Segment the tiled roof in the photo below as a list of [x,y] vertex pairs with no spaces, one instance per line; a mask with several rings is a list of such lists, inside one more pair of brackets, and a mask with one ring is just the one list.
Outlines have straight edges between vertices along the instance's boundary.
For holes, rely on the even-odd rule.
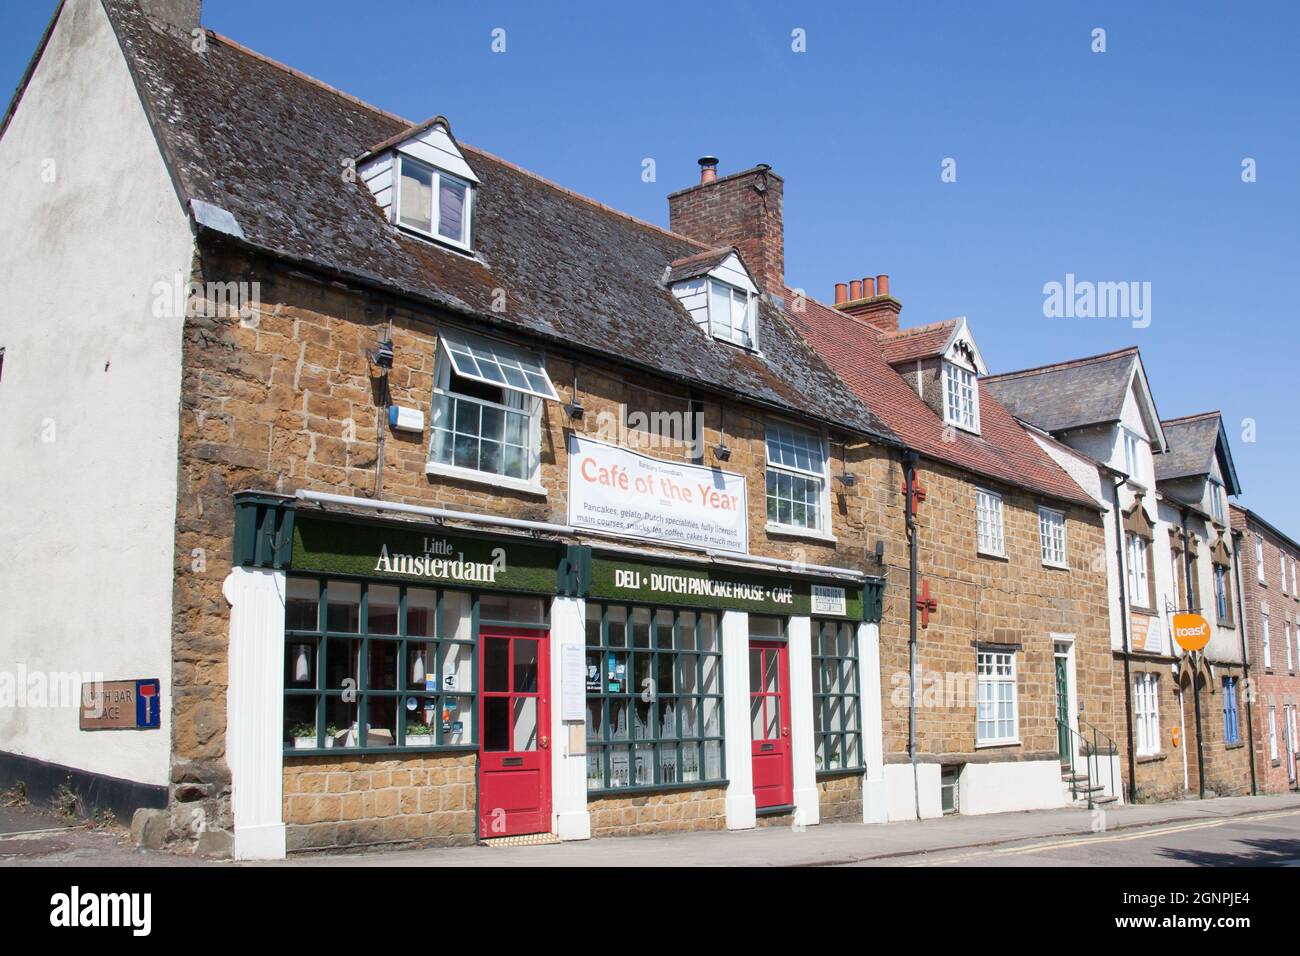
[[1138,349],[1129,348],[1092,357],[999,375],[984,376],[983,384],[1013,415],[1046,431],[1055,433],[1081,427],[1117,421],[1121,416],[1134,363],[1138,360]]
[[1155,458],[1155,473],[1158,481],[1210,474],[1215,457],[1220,430],[1220,416],[1217,411],[1162,422],[1169,445],[1169,451]]
[[797,328],[884,421],[909,446],[925,456],[1005,484],[1093,508],[1098,504],[1045,452],[987,389],[980,388],[981,434],[977,435],[946,427],[942,421],[883,359],[880,332],[809,298],[803,311],[788,313]]
[[718,266],[732,254],[738,254],[734,247],[724,247],[699,253],[676,260],[672,264],[665,281],[669,285],[677,282],[706,275]]
[[883,360],[892,365],[934,357],[942,354],[960,323],[961,319],[950,319],[935,323],[883,333],[879,339]]
[[[490,324],[639,367],[709,390],[736,396],[887,441],[894,438],[767,301],[760,306],[762,355],[713,340],[693,322],[661,280],[669,264],[705,251],[701,245],[577,195],[481,150],[458,143],[481,182],[475,201],[475,257],[471,258],[400,233],[387,222],[364,183],[344,181],[341,163],[408,131],[413,125],[208,32],[207,53],[194,54],[187,40],[154,29],[133,0],[103,0],[183,198],[215,205],[234,215],[245,246],[354,281],[366,283]],[[496,289],[507,292],[506,313],[492,310]]]

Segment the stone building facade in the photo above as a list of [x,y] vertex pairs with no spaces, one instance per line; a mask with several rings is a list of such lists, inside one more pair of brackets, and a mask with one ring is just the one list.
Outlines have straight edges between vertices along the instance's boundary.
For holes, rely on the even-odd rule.
[[1296,568],[1300,561],[1300,544],[1251,510],[1234,506],[1231,512],[1232,529],[1239,535],[1239,569],[1251,687],[1253,691],[1239,717],[1249,729],[1254,751],[1254,776],[1259,792],[1280,792],[1297,789],[1296,755],[1300,748],[1297,725],[1300,702],[1300,642],[1300,594],[1297,590]]

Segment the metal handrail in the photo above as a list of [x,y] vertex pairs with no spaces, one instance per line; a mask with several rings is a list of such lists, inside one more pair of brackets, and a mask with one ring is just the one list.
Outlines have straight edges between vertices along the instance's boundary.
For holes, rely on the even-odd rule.
[[1068,721],[1058,716],[1056,720],[1058,727],[1058,734],[1062,728],[1067,732],[1069,744],[1068,749],[1068,764],[1070,772],[1070,787],[1072,797],[1077,798],[1078,790],[1076,777],[1078,776],[1075,760],[1076,750],[1074,738],[1078,738],[1080,747],[1085,749],[1085,783],[1088,806],[1090,810],[1094,808],[1093,793],[1091,782],[1091,760],[1086,753],[1086,740],[1081,734],[1069,725]]
[[[1094,725],[1080,719],[1080,725],[1087,728],[1092,732],[1093,740],[1093,759],[1099,753],[1098,738],[1106,742],[1108,758],[1119,753],[1116,743],[1113,738],[1101,731]],[[1117,798],[1119,794],[1115,786],[1115,760],[1108,759],[1110,786],[1109,795]]]

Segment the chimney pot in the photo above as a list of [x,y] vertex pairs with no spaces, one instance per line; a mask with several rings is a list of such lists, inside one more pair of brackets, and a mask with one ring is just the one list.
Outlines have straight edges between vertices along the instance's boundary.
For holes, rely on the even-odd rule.
[[865,325],[887,332],[898,331],[901,304],[889,296],[889,277],[882,274],[874,278],[868,277],[850,281],[847,300],[839,298],[846,285],[837,283],[835,308]]
[[836,306],[848,301],[848,287],[846,283],[836,283],[834,287],[834,299]]
[[700,159],[701,183],[669,194],[669,230],[713,249],[734,246],[762,292],[779,297],[784,296],[783,179],[772,169],[751,168],[721,177],[717,175],[715,157],[707,156]]

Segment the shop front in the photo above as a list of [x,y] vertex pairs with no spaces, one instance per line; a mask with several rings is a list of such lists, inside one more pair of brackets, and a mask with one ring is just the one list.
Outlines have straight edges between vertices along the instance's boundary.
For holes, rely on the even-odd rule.
[[860,641],[866,629],[874,652],[882,582],[846,571],[746,567],[745,562],[643,553],[506,528],[474,529],[396,515],[302,506],[292,498],[237,495],[235,568],[225,586],[232,607],[228,735],[237,856],[276,856],[285,850],[407,842],[454,844],[497,839],[568,839],[669,830],[747,828],[769,817],[816,824],[821,800],[868,772],[863,729],[870,703]]

